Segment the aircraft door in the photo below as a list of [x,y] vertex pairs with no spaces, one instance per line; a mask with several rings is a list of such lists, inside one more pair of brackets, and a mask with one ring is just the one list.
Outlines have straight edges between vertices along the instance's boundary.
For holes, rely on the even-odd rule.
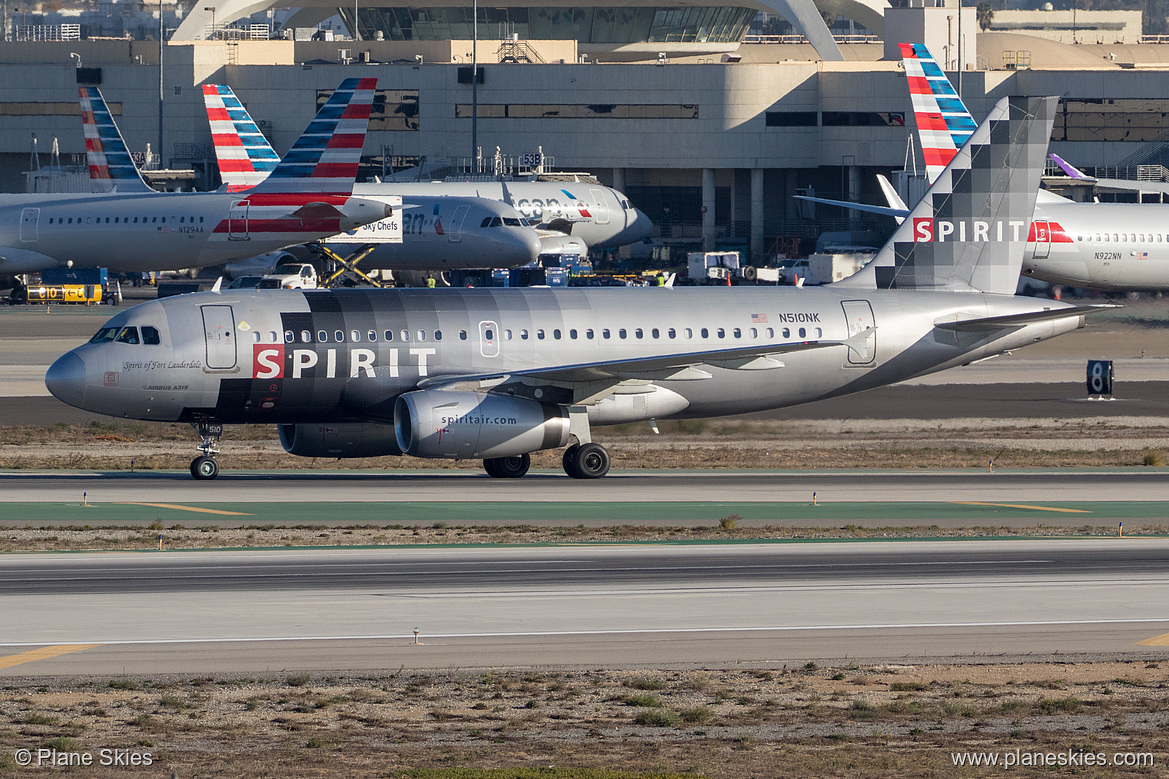
[[237,362],[235,338],[234,334],[235,328],[233,311],[230,305],[201,305],[206,343],[206,367],[212,370],[224,370],[234,368]]
[[20,220],[20,240],[23,242],[36,242],[38,239],[39,208],[23,208]]
[[[868,301],[860,300],[841,301],[848,328],[848,334],[850,338],[868,329],[876,327],[872,309]],[[874,362],[876,354],[876,333],[870,333],[863,343],[855,351],[852,347],[847,350],[847,359],[849,365],[868,365]]]
[[228,222],[228,240],[250,240],[248,221],[248,211],[249,205],[247,200],[233,202],[229,209]]
[[1033,257],[1037,259],[1048,258],[1051,244],[1051,231],[1049,223],[1045,221],[1034,221],[1034,240]]
[[493,321],[481,321],[479,324],[479,330],[480,352],[485,357],[497,357],[500,349],[499,343],[500,335],[498,324]]
[[450,242],[461,242],[461,232],[463,223],[470,207],[467,205],[460,205],[455,210],[452,216],[450,230],[448,234]]
[[608,224],[610,220],[609,207],[603,191],[598,189],[590,189],[589,191],[596,204],[595,209],[593,213],[595,222],[600,225]]

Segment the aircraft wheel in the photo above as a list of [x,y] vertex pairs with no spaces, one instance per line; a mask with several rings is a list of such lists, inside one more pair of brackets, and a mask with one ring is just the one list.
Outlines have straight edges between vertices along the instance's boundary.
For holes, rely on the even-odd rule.
[[[589,443],[577,447],[571,456],[572,471],[565,470],[572,478],[584,479],[595,479],[603,477],[608,473],[610,466],[610,457],[608,452],[601,444]],[[566,462],[569,457],[566,451]]]
[[489,475],[495,478],[521,478],[529,471],[531,459],[527,453],[517,456],[484,459],[484,468]]
[[208,480],[216,478],[219,473],[219,467],[217,462],[214,458],[207,456],[201,456],[194,459],[190,466],[190,471],[193,477],[198,480]]
[[563,454],[562,462],[562,466],[566,474],[573,478],[583,478],[576,469],[575,460],[576,451],[580,448],[580,444],[573,444],[567,448]]

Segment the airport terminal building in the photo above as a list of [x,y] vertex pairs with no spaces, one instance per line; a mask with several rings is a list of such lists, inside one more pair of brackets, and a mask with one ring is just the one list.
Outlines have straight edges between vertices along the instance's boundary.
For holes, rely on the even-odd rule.
[[[901,40],[924,40],[948,70],[977,119],[1002,95],[1062,95],[1051,149],[1082,168],[1153,161],[1169,126],[1169,46],[1144,43],[1069,44],[1011,33],[978,33],[973,8],[940,7],[882,8],[880,3],[825,1],[815,6],[769,0],[769,4],[568,8],[554,5],[481,8],[475,52],[480,83],[472,85],[472,44],[462,3],[439,4],[420,17],[418,8],[358,6],[358,40],[202,40],[194,9],[161,52],[157,41],[0,42],[0,189],[23,192],[35,133],[42,167],[54,137],[64,158],[84,152],[76,86],[100,85],[132,150],[160,149],[162,165],[214,176],[214,156],[199,85],[226,83],[239,95],[278,151],[285,152],[333,88],[346,76],[377,76],[380,87],[364,151],[375,173],[423,160],[428,176],[464,169],[472,157],[472,126],[487,170],[503,165],[540,153],[550,169],[588,172],[623,191],[657,223],[661,238],[743,246],[758,257],[824,231],[871,224],[838,209],[806,206],[791,195],[810,191],[821,197],[880,201],[875,175],[907,167],[911,103],[895,45]],[[743,38],[757,10],[778,9],[805,20],[806,43]],[[839,43],[810,22],[808,8],[853,13],[884,40]],[[300,26],[339,8],[298,10],[289,24]],[[219,21],[203,31],[218,35]]]

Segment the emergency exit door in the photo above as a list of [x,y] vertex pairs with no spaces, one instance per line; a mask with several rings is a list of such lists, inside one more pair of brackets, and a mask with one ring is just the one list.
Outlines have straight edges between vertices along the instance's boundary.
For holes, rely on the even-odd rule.
[[[875,327],[875,323],[872,309],[868,301],[859,300],[855,301],[841,301],[848,328],[848,337],[851,338],[865,331]],[[876,350],[876,337],[875,332],[871,332],[860,344],[853,344],[848,350],[847,360],[850,365],[867,365],[875,362]]]
[[225,370],[234,368],[237,362],[234,332],[235,328],[232,308],[228,305],[206,305],[201,307],[204,326],[206,346],[206,364],[208,369],[217,370]]

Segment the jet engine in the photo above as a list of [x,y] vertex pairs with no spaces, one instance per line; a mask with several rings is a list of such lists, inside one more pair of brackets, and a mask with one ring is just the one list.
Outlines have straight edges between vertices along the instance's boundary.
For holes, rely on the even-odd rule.
[[422,390],[400,395],[395,404],[394,423],[398,445],[403,453],[418,457],[462,459],[512,457],[538,450],[565,446],[569,439],[569,418],[566,410],[558,406],[546,406],[532,400],[470,391]]
[[297,456],[341,458],[370,457],[403,454],[397,444],[393,426],[374,422],[348,422],[327,424],[283,424],[278,427],[280,442],[286,451]]

